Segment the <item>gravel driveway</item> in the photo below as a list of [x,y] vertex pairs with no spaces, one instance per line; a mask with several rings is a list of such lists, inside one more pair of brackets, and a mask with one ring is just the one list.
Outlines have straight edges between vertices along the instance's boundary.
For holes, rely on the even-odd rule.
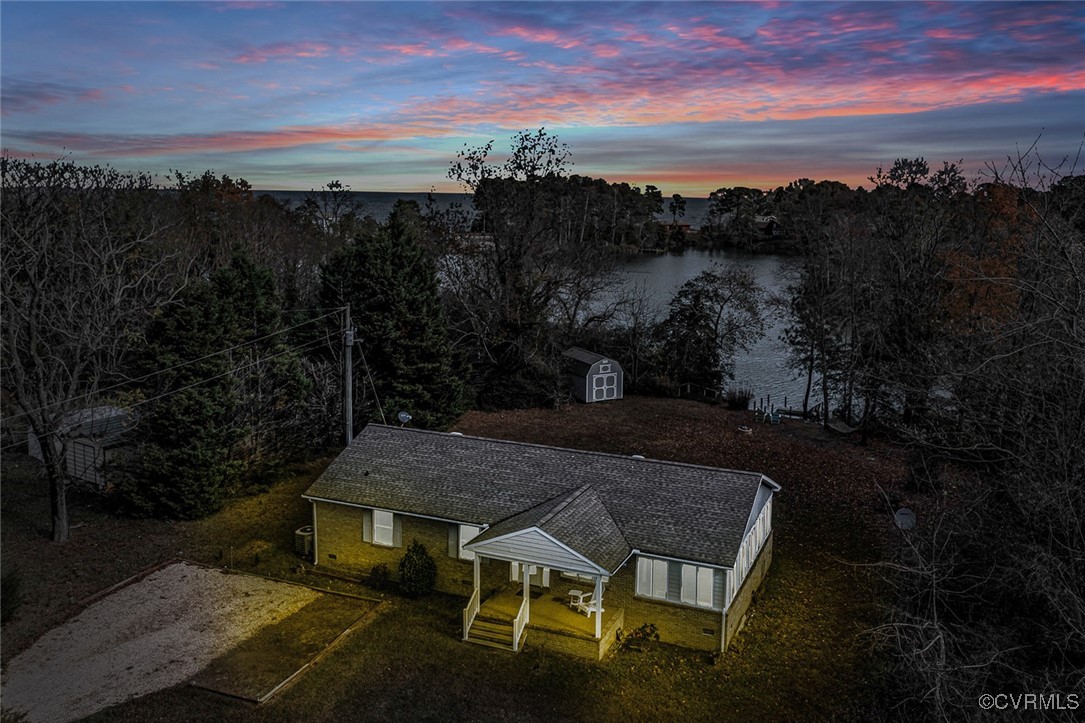
[[32,647],[11,660],[3,677],[2,704],[5,711],[25,711],[27,721],[58,723],[75,720],[125,700],[185,682],[214,659],[267,625],[283,620],[317,598],[320,594],[304,587],[177,562],[90,605],[77,616],[41,637]]

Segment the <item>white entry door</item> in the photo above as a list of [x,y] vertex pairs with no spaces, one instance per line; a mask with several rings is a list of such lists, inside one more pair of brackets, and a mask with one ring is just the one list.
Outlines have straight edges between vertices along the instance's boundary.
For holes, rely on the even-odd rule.
[[611,400],[617,397],[617,373],[611,373],[609,374],[600,374],[593,377],[593,393],[592,400],[596,401]]

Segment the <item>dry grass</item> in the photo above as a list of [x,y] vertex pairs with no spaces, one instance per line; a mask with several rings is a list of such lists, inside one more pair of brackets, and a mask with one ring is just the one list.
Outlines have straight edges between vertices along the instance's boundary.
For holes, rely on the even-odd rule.
[[[402,719],[636,720],[762,720],[861,719],[876,701],[881,663],[864,631],[879,619],[881,589],[854,562],[867,562],[876,554],[888,524],[874,483],[897,490],[905,473],[898,451],[883,445],[860,447],[809,424],[791,420],[779,426],[754,425],[751,414],[698,403],[634,397],[615,403],[496,413],[468,413],[454,428],[463,433],[761,471],[785,487],[775,503],[775,560],[745,628],[722,659],[656,644],[641,652],[621,651],[600,665],[530,650],[518,656],[460,643],[461,598],[437,595],[422,601],[398,600],[360,634],[349,638],[285,693],[258,709],[182,685],[102,712],[97,720],[172,720],[183,710],[187,719],[340,721]],[[7,482],[4,491],[4,567],[15,557],[26,570],[41,568],[43,580],[27,581],[27,601],[16,621],[4,629],[6,659],[10,628],[18,630],[18,642],[55,624],[36,620],[39,612],[59,623],[78,598],[165,556],[181,554],[215,564],[228,562],[233,547],[233,565],[286,577],[293,575],[292,530],[308,521],[308,509],[298,496],[324,464],[313,464],[259,497],[243,500],[207,521],[178,524],[115,519],[80,507],[76,520],[90,523],[76,531],[68,547],[49,544],[42,519],[33,522],[29,496],[9,515]],[[105,549],[135,535],[141,541],[116,561]],[[260,552],[238,552],[256,539],[272,545]],[[54,605],[49,597],[70,585],[72,593]],[[751,436],[734,433],[740,424],[755,426]],[[96,577],[79,572],[84,563],[100,570]],[[9,516],[21,522],[10,531]]]

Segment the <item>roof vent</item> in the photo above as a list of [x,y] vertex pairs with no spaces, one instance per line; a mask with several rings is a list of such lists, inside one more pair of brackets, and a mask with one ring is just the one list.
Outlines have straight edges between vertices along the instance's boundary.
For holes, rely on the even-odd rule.
[[464,436],[462,433],[458,432],[450,432],[449,434],[452,436],[460,436],[460,437]]
[[643,455],[635,454],[631,455],[632,459],[643,460],[646,458]]

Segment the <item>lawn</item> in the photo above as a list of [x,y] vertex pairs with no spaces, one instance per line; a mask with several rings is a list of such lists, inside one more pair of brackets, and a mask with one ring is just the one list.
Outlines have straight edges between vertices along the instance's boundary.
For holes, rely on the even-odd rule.
[[[618,719],[769,720],[860,719],[876,703],[882,662],[865,631],[878,622],[882,590],[859,564],[873,559],[888,529],[888,516],[879,511],[877,483],[892,492],[904,477],[899,452],[884,445],[859,446],[800,421],[756,426],[752,435],[734,433],[739,424],[752,424],[752,415],[693,402],[630,397],[617,403],[495,413],[469,412],[454,428],[464,433],[762,471],[784,486],[775,505],[775,559],[746,626],[720,658],[656,644],[637,652],[623,649],[598,665],[529,648],[519,656],[459,642],[463,599],[438,595],[419,602],[395,598],[362,631],[345,639],[294,685],[260,708],[181,685],[101,712],[94,720],[257,720],[516,719],[523,720]],[[298,467],[264,494],[240,500],[206,521],[174,523],[114,519],[83,499],[75,504],[73,541],[64,547],[47,542],[45,491],[28,479],[19,459],[4,459],[3,566],[18,564],[23,573],[24,608],[4,629],[4,660],[77,610],[80,599],[162,559],[178,556],[365,595],[380,595],[362,586],[305,573],[292,553],[294,529],[308,522],[308,508],[298,496],[328,461]]]

